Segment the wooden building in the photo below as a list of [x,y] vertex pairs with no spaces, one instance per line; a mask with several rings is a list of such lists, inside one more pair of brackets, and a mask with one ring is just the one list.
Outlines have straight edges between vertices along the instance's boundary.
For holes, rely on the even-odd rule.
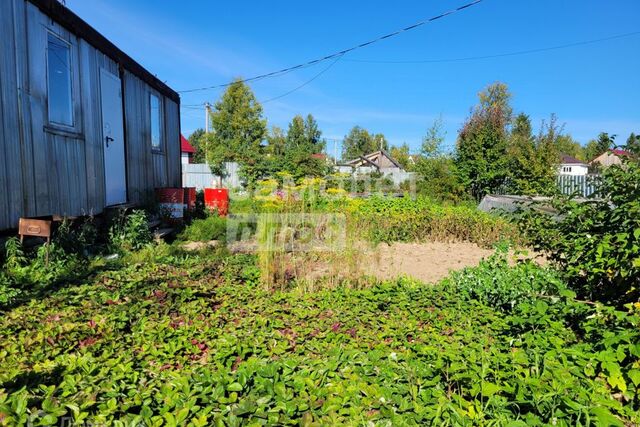
[[140,204],[152,198],[155,187],[181,186],[179,95],[145,69],[71,11],[55,0],[1,0],[0,5],[0,230],[17,227],[19,217],[35,217],[53,215],[73,216],[99,214],[108,206],[127,203]]
[[631,153],[625,150],[619,149],[610,149],[593,159],[590,163],[590,165],[596,168],[601,167],[607,167],[615,165],[623,165],[623,158],[631,155]]

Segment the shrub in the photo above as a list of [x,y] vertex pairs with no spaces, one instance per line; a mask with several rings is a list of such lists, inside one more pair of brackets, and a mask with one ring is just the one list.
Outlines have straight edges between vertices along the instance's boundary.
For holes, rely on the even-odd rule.
[[638,301],[640,293],[640,162],[630,159],[625,165],[608,167],[604,172],[598,194],[584,202],[570,197],[556,198],[552,204],[558,213],[556,217],[534,210],[524,211],[519,219],[520,225],[534,247],[549,254],[549,258],[563,271],[572,288],[584,298],[620,304],[631,301]]
[[468,198],[467,192],[459,180],[454,159],[448,156],[442,155],[429,158],[420,158],[416,164],[415,169],[419,178],[416,186],[419,193],[438,200],[445,201],[459,202]]
[[148,219],[146,213],[142,210],[135,210],[129,214],[124,211],[119,212],[114,219],[109,231],[109,243],[112,249],[118,251],[127,251],[138,250],[142,248],[152,241],[152,234],[149,229]]
[[0,271],[0,306],[6,305],[12,302],[17,297],[21,294],[21,291],[15,287],[12,279],[4,272]]
[[488,259],[481,261],[478,267],[468,268],[452,273],[450,278],[445,281],[445,286],[455,290],[462,299],[479,301],[484,304],[505,311],[511,311],[515,306],[524,302],[530,302],[548,296],[557,296],[561,294],[565,294],[566,286],[557,272],[551,269],[541,267],[530,261],[520,262],[512,266],[509,265],[506,251],[499,251]]
[[52,241],[65,252],[79,254],[84,256],[88,255],[91,249],[96,245],[98,238],[98,232],[92,217],[81,220],[75,223],[65,219],[55,231]]
[[227,219],[216,215],[212,215],[202,219],[195,220],[181,232],[178,238],[183,241],[206,242],[214,240],[225,240],[227,229]]

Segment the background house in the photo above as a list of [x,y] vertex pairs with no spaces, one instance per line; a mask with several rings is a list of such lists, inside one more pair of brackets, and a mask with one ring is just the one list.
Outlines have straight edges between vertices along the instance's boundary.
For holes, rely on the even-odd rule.
[[565,154],[561,154],[560,158],[560,162],[558,168],[558,175],[573,176],[583,176],[588,174],[589,170],[589,166],[585,163],[574,157]]
[[181,162],[184,166],[184,164],[189,164],[193,163],[193,157],[196,151],[194,147],[190,143],[183,135],[180,135],[181,141]]
[[599,166],[606,167],[614,165],[622,165],[622,157],[630,155],[630,153],[624,150],[618,149],[609,149],[604,153],[592,160],[590,163],[593,166]]
[[153,196],[154,187],[181,186],[179,95],[56,0],[1,0],[0,6],[0,230],[15,227],[19,218],[53,215],[71,216],[101,213],[105,207],[125,203],[140,203]]
[[398,185],[412,178],[412,174],[405,171],[402,167],[390,154],[383,150],[381,150],[362,156],[342,164],[338,164],[336,167],[337,172],[343,173],[347,173],[355,175],[361,175],[373,173],[379,173],[383,176],[392,180],[394,184]]

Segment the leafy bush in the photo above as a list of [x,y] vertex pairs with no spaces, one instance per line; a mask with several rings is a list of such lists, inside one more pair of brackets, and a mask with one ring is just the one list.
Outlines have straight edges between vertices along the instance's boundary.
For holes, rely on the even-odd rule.
[[129,214],[124,211],[119,212],[114,219],[109,231],[109,243],[113,250],[120,251],[131,251],[141,249],[152,241],[152,233],[150,232],[147,215],[143,210],[135,210]]
[[584,298],[620,304],[640,300],[640,162],[632,159],[622,166],[611,166],[604,171],[599,191],[593,198],[583,201],[570,198],[556,198],[552,204],[558,213],[555,217],[533,210],[525,211],[519,219],[522,228],[536,249],[547,252],[551,260],[564,272],[571,287]]
[[519,304],[532,301],[549,296],[566,295],[566,285],[561,279],[558,273],[552,269],[542,268],[531,261],[520,262],[512,266],[509,265],[506,252],[500,252],[482,261],[478,267],[468,268],[452,273],[450,278],[444,282],[455,289],[462,299],[479,301],[491,307],[505,311],[510,311]]
[[468,195],[458,176],[454,159],[449,156],[442,155],[440,156],[425,158],[420,158],[416,164],[415,169],[419,178],[416,185],[418,193],[432,198],[438,200],[444,201],[459,202],[468,198]]
[[191,224],[184,229],[178,237],[179,239],[184,241],[205,242],[216,240],[225,240],[227,231],[227,219],[216,215],[212,215],[202,219],[194,220]]
[[0,271],[0,306],[6,305],[14,301],[21,293],[21,291],[15,287],[15,284],[11,278],[4,272]]
[[34,291],[39,291],[61,282],[73,280],[85,274],[84,268],[85,262],[74,254],[70,254],[65,251],[55,242],[38,247],[34,253],[26,253],[18,239],[14,237],[7,240],[5,244],[5,262],[0,271],[0,306],[10,305],[19,297]]

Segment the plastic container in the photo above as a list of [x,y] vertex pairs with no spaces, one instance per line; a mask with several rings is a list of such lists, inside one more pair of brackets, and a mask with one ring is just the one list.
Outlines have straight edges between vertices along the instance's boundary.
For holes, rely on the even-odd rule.
[[209,188],[205,188],[204,191],[205,208],[211,211],[216,212],[219,216],[223,217],[227,216],[228,212],[229,202],[229,193],[228,189],[222,189],[224,188],[217,189]]
[[184,216],[184,201],[185,197],[183,188],[158,188],[156,191],[156,196],[160,209],[169,213],[170,218],[176,221],[181,221]]
[[184,201],[185,209],[188,211],[194,211],[196,206],[196,188],[194,187],[185,187],[184,190]]

